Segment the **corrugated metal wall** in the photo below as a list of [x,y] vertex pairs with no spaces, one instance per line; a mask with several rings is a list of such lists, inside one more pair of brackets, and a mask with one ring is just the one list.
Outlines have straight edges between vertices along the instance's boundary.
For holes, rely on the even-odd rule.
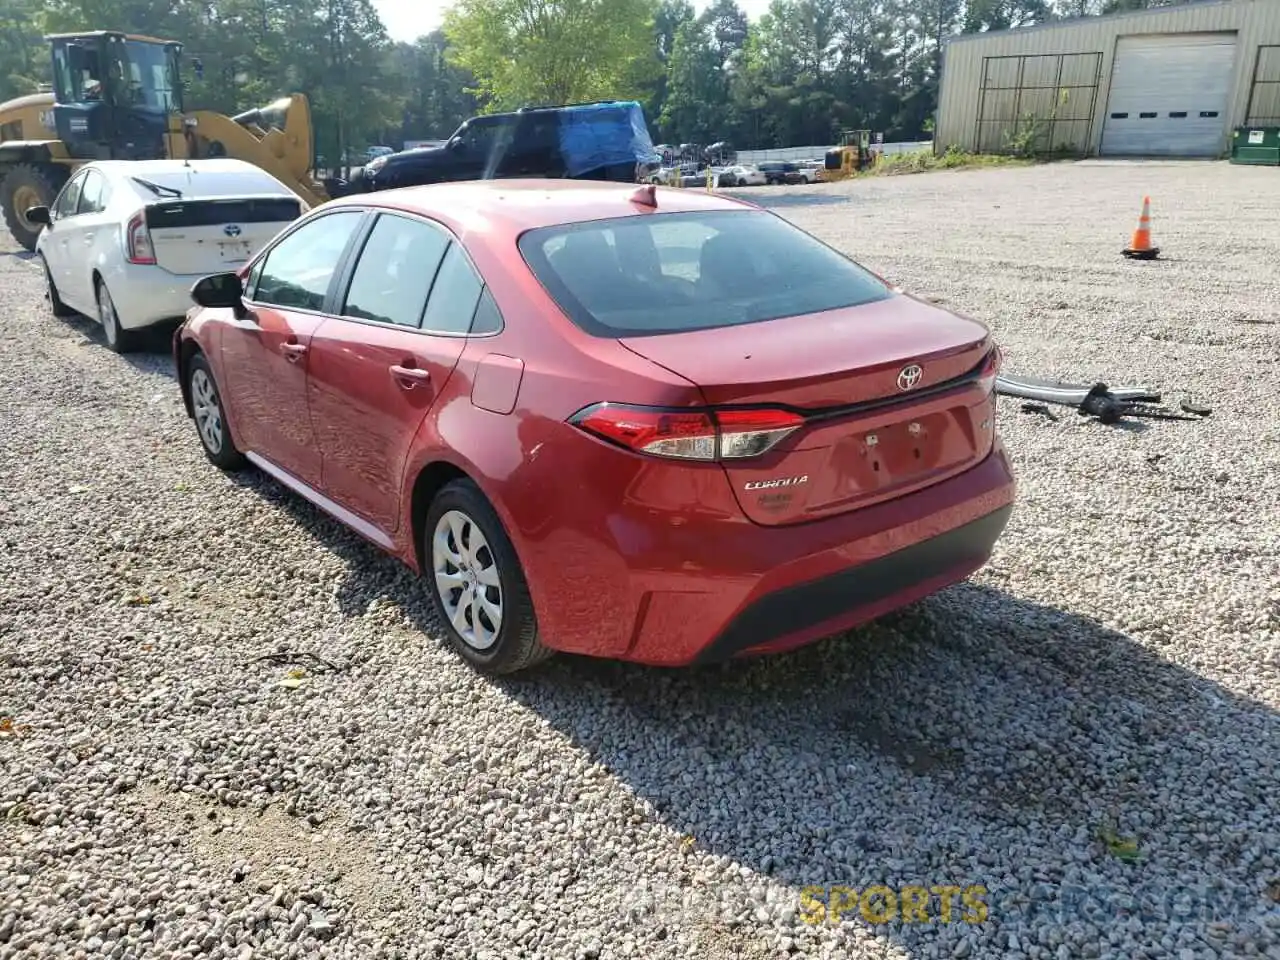
[[[1072,146],[1096,155],[1107,110],[1107,98],[1116,44],[1121,36],[1232,31],[1237,33],[1236,82],[1222,140],[1225,151],[1230,128],[1280,114],[1280,0],[1230,0],[1226,2],[1202,2],[1167,8],[955,38],[946,45],[934,143],[937,152],[953,144],[965,150],[1000,150],[1006,142],[1005,129],[1016,134],[1016,118],[1002,124],[994,120],[1034,112],[1043,117],[1057,105],[1057,118],[1051,135],[1054,149]],[[1096,90],[1089,87],[1088,73],[1096,68]],[[1021,81],[1001,73],[1021,72]],[[1071,86],[1064,98],[1061,87]],[[1056,87],[1059,69],[1063,79]]]

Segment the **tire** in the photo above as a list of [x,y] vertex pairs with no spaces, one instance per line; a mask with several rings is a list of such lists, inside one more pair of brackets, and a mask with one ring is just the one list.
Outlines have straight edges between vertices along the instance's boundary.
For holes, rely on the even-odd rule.
[[47,285],[47,298],[52,316],[59,318],[64,318],[75,315],[76,311],[72,310],[61,300],[51,273],[43,257],[40,258]]
[[27,223],[24,210],[19,210],[18,206],[26,207],[40,205],[51,208],[65,175],[59,180],[59,173],[49,172],[32,164],[18,164],[11,169],[0,184],[0,205],[3,209],[5,223],[16,241],[29,252],[34,252],[43,225]]
[[[485,673],[504,675],[523,671],[549,658],[554,652],[541,644],[529,589],[513,546],[493,508],[472,480],[460,479],[443,486],[430,505],[423,528],[424,576],[439,619],[452,647],[472,666]],[[482,588],[486,604],[475,613],[475,587]],[[497,583],[485,585],[482,578],[491,570]],[[483,541],[478,547],[474,538],[477,532]],[[491,612],[497,609],[497,623]]]
[[108,348],[119,354],[129,353],[136,349],[138,338],[135,331],[125,329],[120,326],[114,303],[105,282],[99,279],[96,284],[96,298],[98,309],[98,319],[102,326]]
[[203,354],[197,353],[188,360],[184,374],[186,381],[185,385],[192,404],[192,418],[206,456],[211,463],[225,471],[234,472],[244,467],[246,461],[234,442],[216,381],[212,370]]

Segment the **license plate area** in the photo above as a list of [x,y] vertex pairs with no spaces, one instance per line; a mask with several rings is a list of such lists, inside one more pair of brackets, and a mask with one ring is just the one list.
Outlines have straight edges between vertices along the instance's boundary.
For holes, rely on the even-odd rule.
[[863,492],[877,491],[915,481],[963,459],[966,452],[956,444],[956,423],[950,412],[940,412],[911,418],[857,433],[853,438],[852,487]]
[[218,245],[221,259],[225,263],[241,263],[248,260],[251,252],[249,243],[241,241],[220,241]]

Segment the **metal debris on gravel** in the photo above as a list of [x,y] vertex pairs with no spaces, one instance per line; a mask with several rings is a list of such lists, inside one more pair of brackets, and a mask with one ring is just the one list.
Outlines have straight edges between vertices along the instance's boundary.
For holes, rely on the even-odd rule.
[[[993,324],[1012,372],[1081,382],[1134,382],[1213,403],[1211,421],[1102,427],[1080,417],[1036,418],[1001,400],[999,424],[1019,471],[1022,500],[991,564],[969,582],[868,628],[789,656],[718,669],[662,671],[562,657],[525,679],[495,682],[476,676],[435,640],[425,595],[411,575],[264,477],[226,477],[208,465],[181,407],[165,347],[127,359],[107,353],[95,325],[45,314],[40,272],[20,254],[0,253],[0,960],[52,957],[375,958],[1087,957],[1277,957],[1280,947],[1280,289],[1280,183],[1270,170],[1213,164],[1075,164],[744,191],[910,289]],[[1143,194],[1151,194],[1162,261],[1135,264],[1115,256]],[[984,923],[948,891],[916,911],[910,888],[986,888]]]

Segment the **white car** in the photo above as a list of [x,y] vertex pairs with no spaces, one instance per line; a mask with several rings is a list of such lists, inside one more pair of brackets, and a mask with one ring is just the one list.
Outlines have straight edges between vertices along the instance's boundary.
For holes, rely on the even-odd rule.
[[752,164],[739,164],[722,169],[720,176],[720,181],[723,186],[748,186],[765,185],[767,181],[766,175]]
[[818,182],[825,165],[824,160],[808,160],[797,163],[797,171],[802,178],[804,182],[812,184]]
[[223,158],[202,160],[94,161],[78,169],[49,207],[28,211],[29,218],[46,224],[35,245],[45,271],[51,309],[57,317],[79,312],[101,321],[109,348],[123,353],[135,346],[139,329],[183,318],[191,306],[190,291],[194,283],[207,275],[235,270],[306,209],[304,202],[275,177],[244,161]]

